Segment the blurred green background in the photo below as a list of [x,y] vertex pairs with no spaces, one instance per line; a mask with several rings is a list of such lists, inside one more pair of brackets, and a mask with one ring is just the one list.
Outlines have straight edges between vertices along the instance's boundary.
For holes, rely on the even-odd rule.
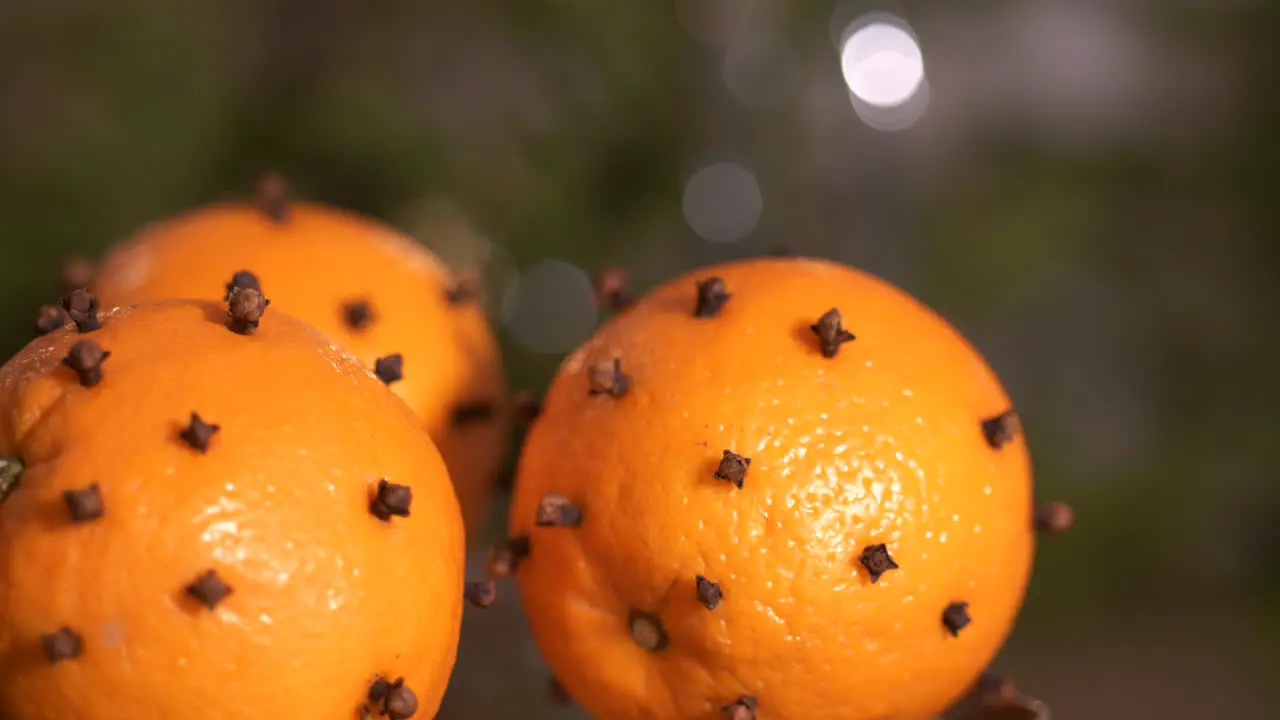
[[[1280,649],[1280,504],[1275,473],[1280,245],[1269,223],[1278,150],[1274,52],[1280,9],[1264,0],[1053,0],[885,3],[761,0],[569,0],[386,1],[0,0],[0,349],[7,356],[31,338],[35,309],[57,296],[57,266],[71,252],[95,256],[136,228],[195,204],[245,192],[263,168],[283,171],[303,196],[360,210],[399,225],[459,264],[483,264],[514,387],[539,387],[597,319],[584,274],[607,265],[627,265],[639,290],[701,263],[762,253],[781,244],[869,269],[902,285],[947,315],[987,354],[1018,403],[1033,446],[1040,494],[1072,502],[1080,519],[1074,532],[1045,541],[1024,616],[999,666],[1054,706],[1057,720],[1274,718]],[[505,603],[467,616],[460,662],[442,718],[580,718],[547,700],[546,675],[509,587]],[[840,37],[870,11],[889,12],[909,24],[923,51],[928,86],[893,118],[852,100],[841,73]]]

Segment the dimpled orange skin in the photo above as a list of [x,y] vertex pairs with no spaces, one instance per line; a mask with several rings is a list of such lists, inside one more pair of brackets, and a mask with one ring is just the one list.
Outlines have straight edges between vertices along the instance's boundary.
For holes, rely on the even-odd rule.
[[[234,273],[245,270],[255,273],[272,305],[313,325],[351,351],[369,368],[379,358],[396,352],[404,356],[404,378],[391,386],[422,417],[450,469],[469,528],[482,522],[507,448],[506,386],[497,344],[481,308],[474,302],[451,304],[446,298],[452,280],[443,265],[423,246],[391,228],[351,212],[311,203],[293,202],[284,221],[275,221],[255,205],[228,203],[199,208],[145,228],[105,257],[93,289],[105,307],[170,298],[221,300]],[[496,409],[492,417],[455,426],[450,420],[454,408],[469,402],[488,402]],[[367,301],[374,318],[363,330],[353,330],[344,320],[343,305],[352,301]]]
[[[541,652],[574,699],[601,719],[713,720],[742,694],[756,697],[759,720],[921,720],[935,716],[969,687],[1001,646],[1021,604],[1034,556],[1029,459],[1021,437],[997,450],[988,445],[979,423],[1010,408],[1009,399],[983,359],[940,317],[885,281],[831,262],[802,259],[747,260],[705,269],[658,288],[605,326],[562,365],[522,451],[510,523],[512,536],[530,535],[531,551],[516,571],[522,598]],[[811,324],[833,306],[843,311],[845,327],[857,335],[831,359],[822,357]],[[581,527],[534,527],[540,497],[558,491],[582,509]],[[630,638],[627,619],[632,608],[658,615],[670,640],[667,649],[648,653]],[[631,388],[623,397],[588,394],[588,367],[619,357]],[[694,318],[697,279],[722,277],[732,297],[717,317]],[[899,567],[873,583],[857,558],[864,547],[883,542]],[[752,458],[742,490],[713,477],[725,448]],[[941,620],[946,605],[966,600],[973,621],[952,638]],[[695,576],[720,583],[724,599],[714,611],[698,603]]]
[[[102,329],[80,335],[70,326],[34,341],[0,370],[0,456],[19,454],[27,467],[16,489],[0,503],[0,716],[10,720],[157,720],[175,718],[354,720],[375,676],[403,677],[419,699],[418,719],[434,716],[454,662],[461,615],[464,551],[463,522],[442,461],[410,409],[354,360],[309,327],[270,308],[257,331],[246,337],[226,329],[224,306],[186,301],[167,301],[105,314]],[[84,388],[60,360],[76,340],[92,340],[109,352],[99,385]],[[369,512],[371,492],[380,478],[413,488],[411,515],[382,522]],[[99,520],[72,524],[62,492],[98,483],[106,512]],[[43,652],[40,637],[65,625],[83,636],[82,655],[50,665]],[[234,591],[211,611],[186,594],[185,586],[212,568]],[[192,411],[221,426],[203,455],[178,438]]]

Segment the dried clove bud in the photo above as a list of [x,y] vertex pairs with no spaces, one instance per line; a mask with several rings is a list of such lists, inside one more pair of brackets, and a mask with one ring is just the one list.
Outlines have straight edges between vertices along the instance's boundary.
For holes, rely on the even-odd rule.
[[228,327],[234,332],[244,335],[248,335],[258,328],[261,319],[270,303],[260,292],[251,288],[243,288],[235,287],[228,292]]
[[86,333],[98,330],[101,326],[100,322],[98,301],[94,295],[84,288],[79,288],[72,291],[62,298],[61,305],[75,325],[79,333]]
[[859,561],[867,571],[873,584],[886,572],[893,570],[899,567],[889,554],[886,544],[881,543],[868,546],[864,548],[859,557]]
[[261,293],[262,289],[258,278],[253,273],[246,270],[241,270],[233,274],[232,278],[225,286],[224,302],[230,302],[233,291],[237,289],[246,290],[250,289]]
[[484,609],[493,605],[497,598],[496,583],[490,580],[467,582],[464,588],[464,599],[475,607]]
[[104,515],[105,509],[102,499],[99,485],[95,483],[83,489],[63,491],[63,498],[68,510],[70,518],[73,523],[83,523],[98,519]]
[[821,316],[816,323],[810,326],[811,329],[818,338],[822,355],[826,358],[835,358],[842,344],[856,339],[855,335],[845,329],[842,324],[842,316],[838,309],[832,308]]
[[714,610],[719,604],[723,598],[721,587],[718,583],[713,582],[701,575],[696,575],[696,590],[698,601],[709,610]]
[[406,720],[411,717],[417,712],[418,704],[416,696],[405,684],[405,680],[402,676],[393,682],[389,682],[382,678],[375,679],[371,685],[368,694],[368,699],[378,710],[380,715],[387,717],[391,720]]
[[50,634],[41,635],[41,640],[47,662],[52,664],[79,657],[83,650],[83,642],[81,636],[75,631],[68,627],[63,627]]
[[617,358],[610,362],[603,362],[592,365],[588,371],[589,394],[594,395],[607,394],[615,398],[624,396],[629,390],[630,378],[622,372],[621,359]]
[[773,257],[784,258],[791,258],[798,257],[799,254],[793,246],[789,244],[780,244],[773,249],[770,253]]
[[562,493],[552,491],[544,495],[537,508],[535,524],[539,527],[563,527],[574,528],[579,527],[582,521],[582,512],[580,508],[570,502],[567,496]]
[[352,300],[343,304],[341,309],[344,325],[353,332],[359,332],[368,328],[374,320],[373,308],[367,300]]
[[531,424],[541,412],[541,403],[535,394],[530,390],[523,390],[516,394],[512,401],[517,421],[523,424]]
[[515,573],[521,560],[529,555],[531,547],[529,536],[522,535],[503,539],[498,542],[490,553],[486,563],[486,573],[492,579],[503,579]]
[[375,362],[374,374],[384,383],[388,385],[403,379],[403,356],[399,353],[392,353],[392,354],[379,358]]
[[48,305],[40,307],[35,325],[37,331],[41,334],[48,334],[56,331],[62,328],[70,319],[67,313],[60,308]]
[[477,301],[481,293],[481,284],[478,278],[473,274],[468,273],[460,276],[452,282],[446,293],[446,299],[450,305],[458,305]]
[[0,456],[0,502],[6,499],[18,486],[25,467],[21,459],[14,455]]
[[376,493],[370,504],[370,512],[379,520],[388,521],[393,517],[409,517],[412,500],[412,489],[408,486],[391,483],[384,479],[378,481]]
[[102,363],[110,357],[111,353],[102,349],[97,343],[87,340],[81,340],[74,343],[69,350],[68,354],[62,359],[62,364],[75,372],[78,378],[80,385],[87,388],[96,386],[102,380]]
[[472,401],[463,403],[454,408],[451,415],[451,423],[456,427],[487,421],[493,417],[495,413],[493,402],[482,401]]
[[669,639],[659,618],[656,616],[638,609],[632,609],[629,614],[628,625],[630,634],[634,642],[639,646],[649,652],[658,652],[666,648],[669,644]]
[[755,711],[757,706],[756,698],[752,696],[742,695],[734,702],[721,708],[724,720],[756,720],[756,715]]
[[949,604],[945,609],[942,615],[942,620],[945,627],[952,636],[958,636],[959,632],[971,623],[971,618],[968,612],[969,602],[960,601]]
[[95,273],[94,264],[86,257],[76,255],[68,258],[62,265],[59,272],[59,281],[64,291],[69,291],[81,288],[86,288],[92,283]]
[[1054,501],[1041,506],[1034,512],[1034,522],[1036,530],[1043,534],[1054,534],[1064,532],[1072,527],[1075,519],[1074,512],[1070,506],[1060,501]]
[[608,267],[594,273],[592,281],[596,301],[599,307],[615,312],[622,310],[632,303],[632,299],[629,287],[630,282],[629,273],[625,268],[615,267]]
[[1011,409],[996,416],[986,419],[981,422],[982,433],[990,446],[994,449],[999,449],[1014,440],[1021,430],[1021,425],[1018,415]]
[[291,203],[291,191],[288,183],[282,175],[276,172],[265,172],[258,177],[256,193],[256,204],[263,213],[274,222],[281,223],[287,221]]
[[743,488],[746,475],[751,463],[751,459],[726,449],[713,476],[717,479],[730,482],[739,489]]
[[725,281],[718,277],[712,277],[698,282],[696,287],[697,293],[697,300],[694,312],[695,317],[708,318],[717,316],[732,296],[728,291]]
[[186,593],[209,610],[213,610],[227,597],[233,592],[233,588],[223,581],[214,570],[208,570],[186,587]]
[[195,412],[191,412],[188,425],[179,433],[180,439],[190,447],[203,454],[208,451],[211,439],[220,429],[220,425],[206,422]]

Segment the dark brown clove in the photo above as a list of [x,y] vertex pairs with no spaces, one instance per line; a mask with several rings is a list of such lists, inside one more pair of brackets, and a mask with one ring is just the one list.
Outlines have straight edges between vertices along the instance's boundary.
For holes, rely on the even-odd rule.
[[820,349],[823,356],[828,359],[836,357],[842,344],[855,340],[856,336],[843,327],[841,314],[837,308],[833,308],[821,315],[816,323],[809,327],[818,338]]
[[388,521],[393,517],[409,517],[412,501],[412,489],[408,486],[391,483],[382,478],[378,483],[375,496],[370,503],[370,512],[379,520]]
[[988,444],[994,449],[999,449],[1014,440],[1020,432],[1021,426],[1019,417],[1012,409],[995,416],[981,421],[982,432]]
[[35,326],[37,331],[41,334],[48,334],[56,331],[62,328],[70,319],[67,313],[59,307],[46,305],[41,307],[37,315]]
[[227,597],[233,592],[233,588],[222,580],[214,570],[207,570],[185,588],[187,594],[209,610],[213,610]]
[[25,468],[21,458],[15,455],[0,456],[0,502],[4,501],[18,486]]
[[638,609],[632,609],[629,614],[628,623],[629,632],[634,642],[643,649],[650,652],[658,652],[666,648],[669,644],[669,639],[661,622],[657,616]]
[[291,201],[291,190],[288,183],[282,175],[276,172],[264,172],[259,176],[256,191],[256,205],[268,218],[277,223],[282,223],[288,220]]
[[375,362],[374,374],[384,383],[388,385],[403,379],[403,356],[399,353],[392,353],[392,354],[379,358]]
[[571,502],[563,493],[552,491],[543,496],[537,508],[535,524],[539,527],[561,527],[574,528],[579,527],[582,521],[582,510]]
[[78,332],[85,333],[97,330],[101,327],[99,315],[99,307],[97,298],[85,288],[79,288],[72,291],[62,298],[61,303],[62,307],[76,326]]
[[95,274],[94,263],[84,256],[74,255],[64,261],[59,271],[59,281],[63,291],[69,291],[81,288],[87,288],[93,281]]
[[617,312],[629,306],[633,300],[629,289],[630,279],[629,273],[625,268],[615,267],[610,267],[599,270],[593,275],[592,282],[596,301],[599,307],[613,312]]
[[486,563],[486,573],[490,579],[504,579],[515,573],[521,560],[529,555],[531,547],[529,536],[521,535],[503,539],[497,543],[491,551]]
[[367,300],[353,300],[343,303],[341,310],[344,325],[353,332],[359,332],[368,328],[374,322],[374,314],[372,306]]
[[207,452],[212,438],[220,429],[220,425],[206,422],[197,412],[191,412],[188,424],[179,434],[180,439],[191,448],[203,454]]
[[482,609],[492,606],[497,599],[497,593],[495,581],[490,580],[467,582],[464,587],[464,599],[473,606]]
[[531,424],[541,412],[541,403],[533,391],[529,390],[522,390],[515,395],[513,399],[512,404],[516,420],[523,424]]
[[694,311],[695,317],[708,318],[719,315],[726,303],[733,297],[727,290],[727,286],[724,280],[718,277],[710,277],[697,283],[696,289],[697,299]]
[[880,543],[868,546],[859,554],[859,561],[867,571],[872,583],[877,583],[879,579],[884,573],[899,567],[889,554],[886,544]]
[[102,364],[110,357],[111,353],[102,349],[97,343],[89,340],[81,340],[74,343],[70,348],[68,353],[62,360],[62,365],[71,369],[76,373],[80,385],[87,388],[96,386],[102,379]]
[[774,247],[770,254],[771,256],[781,258],[794,258],[799,256],[798,252],[791,244],[781,244]]
[[50,665],[66,660],[74,659],[83,653],[83,642],[81,636],[75,631],[68,627],[63,627],[50,634],[41,635],[41,640],[46,660]]
[[589,395],[596,395],[606,394],[616,398],[624,396],[629,390],[630,384],[630,377],[623,373],[621,359],[617,358],[610,362],[596,363],[589,368],[588,373]]
[[734,702],[721,708],[724,720],[756,720],[756,712],[757,702],[755,697],[746,695],[742,695]]
[[944,610],[942,616],[943,623],[948,632],[953,636],[958,636],[959,632],[970,624],[971,618],[968,612],[969,602],[960,601],[949,604]]
[[406,720],[414,715],[418,709],[418,701],[415,694],[405,685],[405,681],[402,676],[393,682],[389,682],[383,678],[376,678],[371,685],[368,694],[368,699],[377,709],[380,715],[395,720]]
[[271,301],[257,290],[250,288],[236,288],[231,289],[228,293],[228,327],[234,332],[244,335],[248,335],[258,328],[260,321]]
[[495,413],[494,404],[487,401],[479,400],[466,402],[455,407],[451,414],[451,422],[453,426],[459,427],[491,420]]
[[225,285],[224,302],[230,302],[234,290],[238,289],[245,290],[253,290],[261,293],[262,290],[259,279],[251,272],[246,270],[242,270],[234,273],[231,280]]
[[696,592],[698,600],[703,606],[710,610],[714,610],[719,605],[723,598],[721,587],[718,583],[713,582],[701,575],[696,575]]
[[1073,509],[1064,502],[1054,501],[1045,504],[1037,508],[1034,514],[1034,524],[1037,531],[1043,534],[1055,534],[1067,531],[1074,525],[1075,518]]
[[453,280],[446,292],[446,299],[449,304],[456,305],[475,302],[481,297],[481,284],[479,278],[473,274],[469,273],[461,275]]
[[105,512],[105,508],[102,498],[99,485],[95,483],[83,489],[68,490],[63,492],[63,498],[68,510],[70,519],[74,523],[83,523],[102,518]]
[[727,449],[723,451],[723,455],[713,476],[717,479],[732,483],[739,489],[743,488],[746,475],[752,460]]

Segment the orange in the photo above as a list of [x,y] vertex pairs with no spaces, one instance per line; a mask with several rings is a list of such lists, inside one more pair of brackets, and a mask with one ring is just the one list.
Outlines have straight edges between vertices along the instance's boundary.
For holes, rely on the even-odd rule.
[[231,303],[239,318],[229,318],[226,304],[173,300],[95,314],[83,291],[66,305],[86,333],[69,324],[34,341],[0,369],[0,716],[10,720],[165,720],[176,718],[355,720],[363,704],[377,717],[433,717],[454,663],[463,599],[464,531],[444,463],[413,412],[356,360],[307,325],[263,305],[256,293],[238,293]]
[[600,719],[922,720],[934,716],[965,692],[1000,647],[1019,610],[1033,561],[1032,487],[1028,455],[1007,395],[981,356],[942,318],[887,282],[829,261],[759,258],[707,268],[659,287],[616,316],[564,362],[530,431],[518,467],[506,561],[515,548],[519,589],[537,642],[556,676],[580,705]]
[[496,340],[467,283],[455,281],[437,258],[418,242],[376,221],[337,208],[283,199],[280,188],[265,183],[258,203],[222,203],[199,208],[145,228],[105,257],[93,288],[105,307],[169,298],[193,298],[220,301],[239,272],[240,282],[258,286],[279,308],[309,323],[355,354],[369,368],[381,358],[399,358],[400,372],[388,374],[394,390],[418,413],[447,461],[469,528],[481,523],[507,449],[507,394]]

